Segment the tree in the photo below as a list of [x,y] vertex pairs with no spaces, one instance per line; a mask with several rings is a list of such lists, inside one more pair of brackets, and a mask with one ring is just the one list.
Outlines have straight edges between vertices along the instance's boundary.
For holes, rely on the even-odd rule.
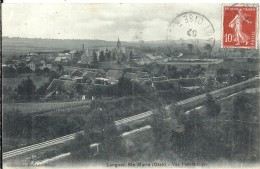
[[95,67],[98,65],[97,54],[95,49],[92,54],[93,56],[92,66]]
[[99,60],[101,62],[105,62],[105,58],[104,51],[102,49],[100,53]]
[[118,158],[122,157],[122,156],[124,153],[124,149],[122,146],[122,138],[115,125],[113,124],[106,126],[103,135],[104,138],[101,144],[101,150],[102,156],[104,159],[111,160],[118,160]]
[[50,69],[46,67],[43,69],[44,74],[48,75],[50,71]]
[[219,104],[218,105],[212,95],[207,93],[206,96],[206,109],[208,116],[212,117],[216,117],[220,112],[221,108]]
[[212,91],[214,88],[215,81],[214,77],[210,76],[209,76],[206,81],[206,86],[205,86],[207,91]]
[[[111,51],[107,49],[106,53],[105,54],[105,61],[110,61],[114,59],[112,58],[111,60]],[[114,54],[114,53],[113,52],[113,54]]]
[[51,83],[45,83],[43,84],[38,88],[36,94],[37,92],[37,97],[42,97],[46,95],[46,91],[48,87],[50,84]]
[[71,51],[69,50],[63,50],[62,53],[69,53]]
[[258,102],[256,107],[253,107],[253,101],[248,97],[244,95],[243,96],[239,96],[234,100],[233,105],[234,109],[231,117],[233,130],[232,143],[232,153],[235,154],[239,154],[238,158],[241,158],[238,160],[243,160],[248,158],[251,152],[250,150],[254,150],[253,146],[255,146],[253,142],[255,135],[250,133],[252,133],[252,123],[250,123],[258,113],[257,110],[256,112],[258,105]]
[[169,139],[171,135],[171,129],[169,123],[168,123],[165,121],[166,117],[166,111],[161,108],[159,108],[153,115],[152,124],[152,128],[153,134],[155,138],[154,143],[154,147],[157,153],[161,153],[169,148],[168,145]]
[[194,47],[193,44],[187,44],[187,46],[190,51],[191,52],[192,52]]
[[35,97],[36,87],[31,79],[28,76],[28,78],[23,80],[17,87],[15,90],[19,96],[21,98],[19,99],[30,101],[34,99]]
[[90,147],[91,141],[87,133],[83,133],[85,134],[77,134],[74,140],[72,141],[71,142],[69,146],[69,152],[71,152],[71,154],[72,160],[83,161],[85,161],[92,156]]
[[17,70],[12,66],[3,66],[2,70],[3,72],[3,76],[6,77],[15,77],[16,76],[16,72]]
[[212,50],[213,47],[209,44],[206,44],[204,47],[204,49],[208,51],[208,54],[210,57]]
[[60,64],[58,64],[58,71],[61,73],[59,74],[63,74],[64,70],[63,66]]
[[117,57],[115,52],[113,52],[112,55],[112,60],[115,61],[117,60]]
[[131,66],[134,62],[134,57],[133,59],[134,55],[133,57],[133,52],[131,51],[129,55],[129,63]]

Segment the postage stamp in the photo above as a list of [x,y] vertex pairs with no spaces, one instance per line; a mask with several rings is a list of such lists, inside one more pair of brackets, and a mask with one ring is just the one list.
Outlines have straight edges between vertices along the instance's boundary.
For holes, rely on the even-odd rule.
[[257,47],[257,42],[258,12],[258,7],[256,6],[244,5],[239,4],[241,5],[223,5],[222,22],[222,47],[225,48],[249,48],[256,49]]

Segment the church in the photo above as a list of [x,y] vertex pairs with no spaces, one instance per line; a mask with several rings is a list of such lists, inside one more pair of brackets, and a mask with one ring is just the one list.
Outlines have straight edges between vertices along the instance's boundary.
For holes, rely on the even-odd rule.
[[[93,60],[94,54],[93,56],[93,52],[95,52],[97,57],[97,61],[102,62],[114,61],[121,62],[125,60],[126,52],[126,51],[125,47],[122,47],[121,43],[118,37],[118,40],[116,44],[116,47],[100,47],[99,49],[95,49],[89,50],[88,47],[85,51],[84,47],[84,43],[83,46],[83,54],[81,57],[81,63],[84,64],[91,64]],[[101,58],[104,57],[106,58]]]

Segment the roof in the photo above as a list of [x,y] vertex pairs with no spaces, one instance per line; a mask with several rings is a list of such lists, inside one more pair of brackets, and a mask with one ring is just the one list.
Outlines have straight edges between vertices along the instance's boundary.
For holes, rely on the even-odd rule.
[[57,57],[56,56],[55,61],[61,61],[61,57]]
[[86,78],[95,78],[98,73],[98,72],[89,71],[85,71],[82,76]]
[[149,77],[149,74],[147,72],[143,72],[139,71],[136,73],[138,74],[138,78],[142,78]]
[[169,90],[173,89],[174,86],[171,82],[167,81],[156,81],[153,83],[157,90]]
[[155,82],[168,80],[169,79],[165,76],[161,76],[159,77],[154,77],[151,79]]
[[69,75],[62,75],[62,77],[61,75],[59,79],[64,79],[62,80],[66,79],[69,80],[67,79],[71,80],[71,76]]
[[147,57],[152,60],[160,59],[164,58],[162,56],[158,55],[155,56],[151,54],[146,54]]
[[76,75],[74,76],[82,76],[83,74],[80,70],[76,69],[77,70],[73,70],[71,74],[72,76]]
[[77,84],[77,82],[76,81],[66,80],[54,79],[51,83],[47,89],[47,91],[50,91],[48,92],[55,90],[56,90],[60,88],[66,91],[66,92],[69,91],[73,90],[73,89]]
[[175,79],[170,79],[170,81],[180,85],[184,87],[198,86],[202,86],[203,85],[203,81],[206,79],[204,77],[200,78],[201,77],[197,77],[195,78],[191,78]]
[[135,80],[135,81],[139,83],[143,83],[150,80],[148,79],[150,78],[138,78],[133,80]]
[[106,74],[106,76],[107,78],[112,77],[115,79],[118,79],[122,77],[123,73],[123,71],[115,70],[109,70]]
[[106,78],[95,78],[95,80],[99,80],[108,81],[110,80]]
[[124,77],[130,79],[137,79],[138,78],[138,74],[137,73],[133,73],[127,72]]
[[77,88],[81,88],[83,91],[87,91],[90,86],[90,84],[86,83],[77,83],[75,87],[74,89],[73,87],[73,90]]

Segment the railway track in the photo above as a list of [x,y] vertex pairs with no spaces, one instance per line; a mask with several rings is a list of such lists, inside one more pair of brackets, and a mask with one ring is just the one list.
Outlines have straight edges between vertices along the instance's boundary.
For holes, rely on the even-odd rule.
[[[44,142],[21,148],[7,152],[3,153],[3,160],[20,155],[30,152],[34,151],[48,147],[60,144],[74,139],[76,135],[77,134],[83,132],[82,130],[81,132],[75,133],[58,138],[54,139]],[[216,90],[217,91],[210,92],[215,98],[220,99],[221,97],[225,97],[227,96],[236,92],[236,90],[232,91],[231,89],[235,87],[239,87],[245,85],[243,84],[247,84],[244,88],[248,86],[248,83],[254,82],[255,80],[259,80],[259,78],[253,78],[246,81],[220,89]],[[152,116],[154,112],[157,109],[149,111],[140,114],[129,117],[119,120],[115,121],[115,125],[118,126],[133,122],[134,121],[143,119]],[[180,106],[184,106],[190,104],[194,102],[198,102],[198,103],[191,106],[197,105],[197,106],[206,98],[206,94],[202,94],[202,95],[197,96],[177,102],[175,105]],[[228,91],[233,93],[232,93],[221,95],[221,91],[222,92]],[[171,105],[167,105],[166,107],[165,105],[165,109],[169,109]],[[199,103],[198,100],[202,100]]]
[[44,142],[36,144],[29,146],[28,146],[14,150],[4,153],[3,154],[3,159],[7,159],[11,157],[23,154],[27,153],[26,152],[38,150],[49,146],[52,146],[66,142],[74,139],[77,133],[73,133],[73,134],[68,135],[54,139]]

